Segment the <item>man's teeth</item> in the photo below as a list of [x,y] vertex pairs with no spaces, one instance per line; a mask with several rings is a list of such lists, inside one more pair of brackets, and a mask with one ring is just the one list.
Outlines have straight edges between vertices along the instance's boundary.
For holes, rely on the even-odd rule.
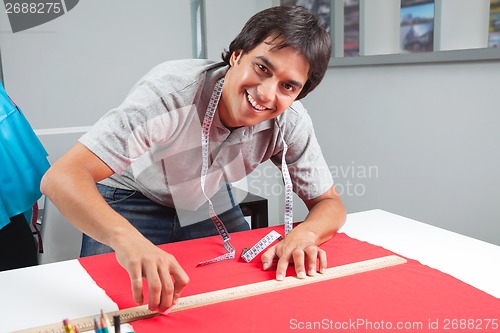
[[247,99],[254,108],[258,110],[262,111],[266,109],[266,107],[258,104],[248,93],[247,95]]

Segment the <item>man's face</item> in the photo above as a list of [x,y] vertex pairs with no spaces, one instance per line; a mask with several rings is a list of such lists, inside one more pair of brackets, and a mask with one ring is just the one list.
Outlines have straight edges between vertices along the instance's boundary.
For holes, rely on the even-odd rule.
[[221,99],[218,107],[220,119],[226,127],[231,129],[243,126],[253,126],[263,121],[277,117],[289,107],[300,93],[308,78],[309,64],[305,57],[292,47],[287,47],[276,50],[270,50],[278,43],[269,38],[248,53],[244,54],[239,50],[232,53],[230,60],[231,66],[226,75]]

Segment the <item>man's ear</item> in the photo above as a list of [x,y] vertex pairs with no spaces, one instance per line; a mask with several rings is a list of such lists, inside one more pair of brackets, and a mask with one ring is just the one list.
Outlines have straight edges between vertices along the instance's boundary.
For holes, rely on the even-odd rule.
[[242,50],[236,50],[231,54],[230,61],[230,66],[233,67],[235,63],[239,63],[239,61],[243,53],[242,54]]

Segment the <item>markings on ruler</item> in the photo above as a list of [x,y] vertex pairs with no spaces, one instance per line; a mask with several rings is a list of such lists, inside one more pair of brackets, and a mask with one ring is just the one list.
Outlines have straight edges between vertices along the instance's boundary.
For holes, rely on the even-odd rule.
[[[406,263],[407,260],[396,255],[391,255],[329,268],[322,274],[318,274],[301,279],[294,276],[288,276],[283,281],[270,280],[214,291],[183,297],[180,298],[175,306],[171,308],[170,312],[176,312],[223,302],[264,294],[277,291],[301,286],[333,279],[356,274],[398,265]],[[115,315],[119,315],[122,323],[127,323],[138,320],[152,317],[160,314],[156,312],[149,311],[146,304],[139,306],[106,313],[107,316],[111,318]],[[63,322],[39,327],[15,332],[13,333],[64,333]],[[90,331],[94,329],[93,318],[98,315],[72,320],[73,326],[77,326],[81,332]]]

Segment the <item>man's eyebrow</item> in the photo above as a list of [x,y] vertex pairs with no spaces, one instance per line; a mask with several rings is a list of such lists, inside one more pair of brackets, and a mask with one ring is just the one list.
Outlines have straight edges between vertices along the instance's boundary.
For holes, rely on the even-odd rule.
[[[274,66],[266,57],[262,56],[257,56],[256,58],[264,63],[271,71],[275,71],[275,67]],[[288,80],[287,82],[292,85],[296,86],[300,89],[304,86],[299,82],[295,80]]]

